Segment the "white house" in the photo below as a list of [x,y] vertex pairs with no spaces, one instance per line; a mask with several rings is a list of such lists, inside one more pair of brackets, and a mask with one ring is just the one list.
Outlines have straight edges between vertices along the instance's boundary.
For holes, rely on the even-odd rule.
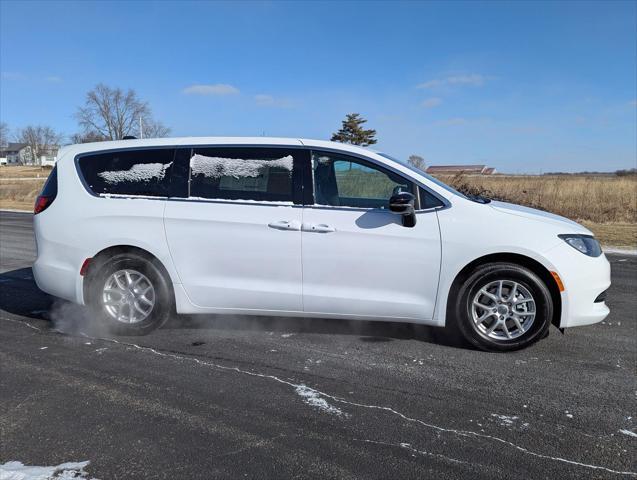
[[0,149],[0,158],[7,160],[1,163],[11,165],[30,163],[32,158],[31,147],[23,143],[9,143],[7,146]]
[[24,143],[9,143],[6,147],[0,148],[0,164],[7,165],[23,165],[34,164],[46,166],[53,166],[56,160],[57,152],[60,148],[56,145],[48,146],[39,148],[42,154],[37,158],[34,157],[31,147]]

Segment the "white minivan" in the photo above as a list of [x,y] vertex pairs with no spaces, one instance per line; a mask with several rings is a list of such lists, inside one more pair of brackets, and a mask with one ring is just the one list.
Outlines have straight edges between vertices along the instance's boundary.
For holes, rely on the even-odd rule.
[[394,321],[449,327],[479,348],[500,351],[522,348],[545,336],[551,323],[560,329],[599,322],[609,314],[604,298],[610,285],[610,266],[592,232],[576,223],[542,211],[463,195],[430,176],[384,154],[351,145],[315,140],[263,138],[209,138],[127,140],[69,146],[60,150],[56,166],[36,202],[34,223],[38,254],[33,269],[38,288],[54,296],[89,306],[103,323],[118,334],[145,334],[165,323],[171,313],[264,315]]

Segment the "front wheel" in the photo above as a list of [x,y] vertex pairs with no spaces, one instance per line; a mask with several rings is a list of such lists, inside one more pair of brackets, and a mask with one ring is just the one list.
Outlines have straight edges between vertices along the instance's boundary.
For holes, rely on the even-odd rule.
[[143,335],[159,327],[167,321],[171,313],[170,291],[164,275],[153,262],[143,257],[128,252],[114,256],[101,266],[91,281],[90,305],[95,315],[108,330],[119,335]]
[[465,339],[480,349],[494,351],[509,351],[524,348],[547,335],[553,312],[553,305],[550,293],[544,282],[532,271],[519,265],[507,263],[493,263],[477,267],[459,289],[455,304],[456,327]]

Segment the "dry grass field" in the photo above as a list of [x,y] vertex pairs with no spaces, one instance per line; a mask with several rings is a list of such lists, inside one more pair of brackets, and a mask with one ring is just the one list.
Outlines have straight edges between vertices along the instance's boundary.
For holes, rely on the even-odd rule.
[[50,173],[52,169],[51,167],[27,166],[2,166],[0,169],[0,179],[21,178],[37,178],[46,179]]
[[[595,176],[580,175],[566,176],[469,176],[457,175],[439,178],[447,183],[464,192],[484,195],[490,198],[516,203],[546,210],[572,219],[583,224],[594,232],[605,245],[637,248],[637,176]],[[31,210],[35,199],[51,169],[36,167],[0,167],[0,208]]]
[[637,223],[637,176],[618,177],[614,176],[559,175],[553,176],[459,176],[439,177],[442,181],[462,191],[477,194],[482,194],[486,197],[524,205],[549,211],[577,221],[584,221],[596,223]]

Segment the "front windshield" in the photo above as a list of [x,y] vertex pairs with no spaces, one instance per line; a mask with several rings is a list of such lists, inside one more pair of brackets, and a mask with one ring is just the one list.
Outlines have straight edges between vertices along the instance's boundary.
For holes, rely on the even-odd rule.
[[449,192],[459,196],[465,199],[469,199],[468,197],[440,180],[415,167],[408,163],[399,160],[387,154],[380,152],[375,152],[386,158],[401,164],[405,166],[414,172],[418,174],[423,176],[432,182]]

